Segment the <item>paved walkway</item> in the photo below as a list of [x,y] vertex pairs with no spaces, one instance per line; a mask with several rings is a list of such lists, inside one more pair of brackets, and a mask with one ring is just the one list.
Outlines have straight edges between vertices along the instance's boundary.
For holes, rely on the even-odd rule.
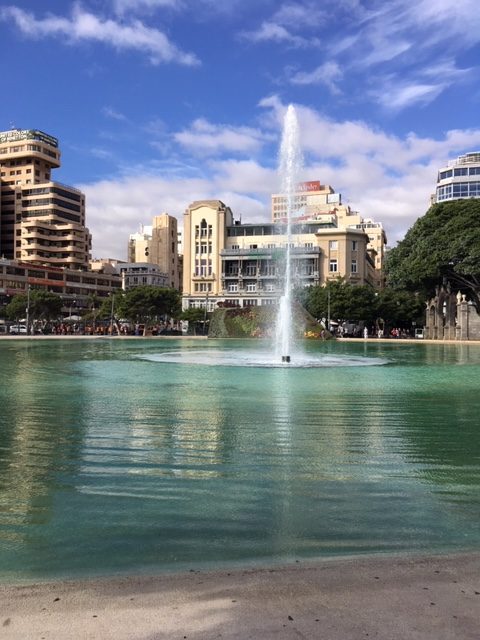
[[480,636],[480,553],[457,556],[433,557],[382,557],[333,560],[307,564],[301,563],[285,568],[225,571],[213,573],[192,571],[185,574],[142,578],[131,578],[0,588],[0,637],[5,640],[154,640],[247,639],[272,640],[295,639],[346,640],[477,640]]

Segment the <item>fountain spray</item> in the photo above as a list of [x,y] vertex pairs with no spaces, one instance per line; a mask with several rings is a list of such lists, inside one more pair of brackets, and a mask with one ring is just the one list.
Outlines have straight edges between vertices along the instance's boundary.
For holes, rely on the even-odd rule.
[[300,145],[299,127],[296,112],[294,106],[289,104],[285,117],[280,152],[279,170],[281,181],[281,192],[287,198],[286,247],[284,289],[280,300],[276,329],[276,351],[281,357],[282,362],[290,363],[293,337],[292,300],[292,262],[291,257],[292,233],[291,228],[295,194],[297,187],[302,166],[302,155]]

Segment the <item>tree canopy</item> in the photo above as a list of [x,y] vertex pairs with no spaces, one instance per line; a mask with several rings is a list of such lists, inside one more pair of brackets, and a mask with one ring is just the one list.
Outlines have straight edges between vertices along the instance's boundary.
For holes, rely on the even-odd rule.
[[356,285],[346,282],[341,279],[337,279],[327,282],[326,286],[314,286],[296,291],[296,296],[299,301],[311,315],[318,319],[327,318],[330,309],[330,319],[337,321],[363,322],[367,326],[376,324],[377,320],[382,320],[387,326],[408,328],[414,323],[422,324],[424,317],[424,298],[416,293],[388,288],[378,292],[368,286]]
[[335,320],[363,321],[369,324],[374,322],[376,317],[375,304],[375,292],[370,286],[353,285],[339,278],[328,282],[325,286],[315,286],[296,291],[296,297],[310,314],[318,319],[327,317],[330,309],[330,319]]
[[6,314],[8,318],[18,321],[20,319],[26,317],[27,304],[29,308],[29,317],[30,321],[38,320],[41,321],[56,320],[61,314],[63,302],[59,295],[43,290],[31,290],[29,297],[29,305],[28,303],[28,294],[21,294],[14,296],[10,303],[6,306]]
[[422,293],[427,296],[433,295],[437,286],[448,281],[454,290],[469,294],[478,311],[480,311],[480,199],[475,199],[451,201],[435,204],[411,228],[401,242],[389,252],[386,264],[387,286]]
[[132,321],[145,322],[151,322],[163,316],[169,316],[176,317],[180,312],[180,294],[174,289],[151,286],[146,285],[132,288],[128,290],[120,300],[117,309],[117,298],[115,298],[114,304],[116,317],[123,317]]

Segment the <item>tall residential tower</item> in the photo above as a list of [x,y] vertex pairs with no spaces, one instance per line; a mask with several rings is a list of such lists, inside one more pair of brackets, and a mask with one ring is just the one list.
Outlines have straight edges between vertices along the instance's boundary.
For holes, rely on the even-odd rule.
[[88,269],[91,249],[91,236],[85,225],[85,197],[83,193],[72,187],[51,180],[51,170],[60,167],[60,152],[57,139],[38,130],[13,130],[0,132],[0,257],[33,263],[84,270]]

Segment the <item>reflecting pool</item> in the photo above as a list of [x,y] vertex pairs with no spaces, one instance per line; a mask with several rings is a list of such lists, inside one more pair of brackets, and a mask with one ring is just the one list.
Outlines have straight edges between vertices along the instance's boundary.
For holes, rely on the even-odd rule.
[[0,342],[0,579],[14,581],[191,569],[224,565],[284,562],[335,555],[414,551],[441,552],[480,548],[480,346],[412,343],[306,343],[305,361],[322,361],[322,366],[268,366],[262,343],[187,339],[8,339]]

